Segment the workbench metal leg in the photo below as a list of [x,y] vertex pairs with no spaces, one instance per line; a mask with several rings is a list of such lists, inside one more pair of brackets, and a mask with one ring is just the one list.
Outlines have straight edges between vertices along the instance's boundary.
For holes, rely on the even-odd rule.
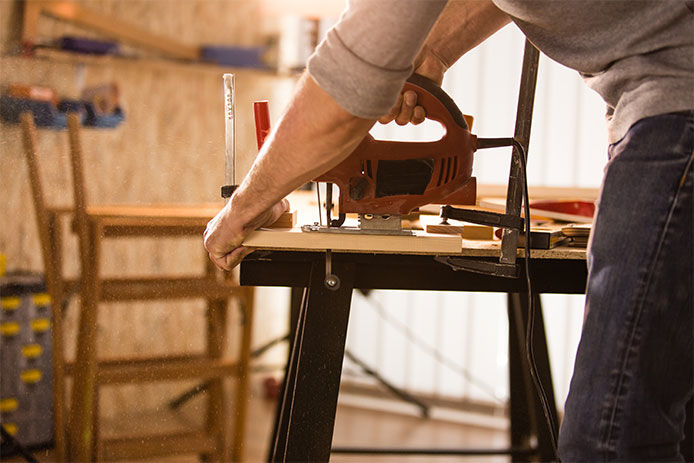
[[303,303],[306,296],[305,293],[308,289],[303,287],[299,288],[291,288],[291,299],[289,327],[289,350],[291,351],[292,346],[295,339],[299,316],[301,312]]
[[[509,352],[509,387],[510,399],[509,403],[510,431],[510,440],[511,448],[529,448],[531,444],[531,431],[534,427],[528,406],[532,400],[531,392],[528,387],[529,381],[524,354],[524,328],[521,317],[517,316],[517,294],[509,293],[507,305],[509,324],[509,338],[508,342]],[[512,462],[527,461],[527,456],[512,454]]]
[[275,443],[281,424],[280,422],[282,414],[283,400],[287,386],[287,382],[290,381],[291,369],[290,369],[294,343],[296,335],[300,314],[305,311],[304,307],[307,302],[307,294],[308,288],[293,287],[291,290],[290,303],[289,337],[288,342],[288,349],[289,355],[285,367],[284,375],[276,407],[273,431],[269,442],[268,455],[267,460],[272,462]]
[[325,270],[324,261],[314,261],[311,270],[310,285],[306,292],[298,322],[283,395],[280,415],[276,423],[276,436],[271,457],[272,462],[305,461],[329,461],[344,352],[351,299],[355,278],[355,264],[333,261],[333,271],[341,280],[340,289],[333,291],[324,286]]
[[689,462],[694,461],[694,399],[690,398],[690,399],[686,406],[685,433],[684,439],[680,446],[681,453],[685,461]]
[[[532,443],[532,436],[537,438],[537,455],[541,461],[556,461],[552,444],[551,430],[545,418],[540,399],[531,378],[525,350],[526,330],[529,312],[527,293],[508,293],[509,343],[511,443],[512,448],[528,448]],[[534,324],[534,352],[540,381],[547,395],[550,415],[557,428],[558,422],[543,318],[539,294],[533,296],[536,309]],[[512,461],[527,461],[523,455],[512,455]]]

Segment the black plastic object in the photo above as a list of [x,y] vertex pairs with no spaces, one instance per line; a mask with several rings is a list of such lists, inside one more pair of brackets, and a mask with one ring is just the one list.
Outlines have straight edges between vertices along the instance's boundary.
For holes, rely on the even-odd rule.
[[408,159],[406,160],[382,160],[378,161],[378,165],[375,196],[376,198],[395,195],[405,195],[410,194],[419,195],[423,194],[430,182],[434,171],[434,163],[433,159]]
[[64,36],[57,40],[57,45],[60,49],[73,52],[98,55],[117,54],[119,50],[119,46],[117,42],[111,41],[105,41],[82,37],[68,36]]
[[233,193],[238,187],[238,185],[223,185],[221,188],[221,197],[226,199],[231,197]]

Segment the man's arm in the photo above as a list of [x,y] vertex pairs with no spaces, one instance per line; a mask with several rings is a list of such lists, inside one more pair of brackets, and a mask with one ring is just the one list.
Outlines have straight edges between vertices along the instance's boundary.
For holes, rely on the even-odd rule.
[[[510,22],[510,17],[496,7],[491,0],[449,0],[430,32],[414,63],[415,72],[439,84],[442,84],[444,74],[458,59],[481,43],[494,33]],[[388,114],[378,120],[384,124],[394,120],[401,126],[408,123],[419,124],[425,120],[424,108],[416,105],[416,92],[405,92]]]
[[297,90],[285,113],[265,143],[251,169],[227,204],[208,225],[204,235],[204,243],[213,262],[220,268],[229,270],[238,264],[250,251],[240,245],[249,232],[257,228],[273,222],[289,207],[288,202],[282,198],[309,180],[337,165],[353,151],[369,130],[375,121],[354,116],[342,108],[305,73],[298,84]]
[[[332,56],[329,49],[314,69],[331,92],[342,93],[339,98],[324,91],[306,72],[287,110],[266,141],[249,173],[227,204],[208,225],[204,237],[205,246],[213,262],[221,269],[231,270],[251,251],[241,245],[246,236],[254,229],[271,223],[290,207],[283,197],[301,185],[338,164],[354,150],[373,124],[377,116],[372,119],[357,117],[343,107],[355,101],[368,101],[372,95],[364,93],[364,86],[350,87],[352,72],[363,72],[359,76],[383,73],[388,77],[368,92],[374,93],[386,88],[388,80],[404,72],[401,83],[412,68],[408,66],[436,17],[439,2],[411,1],[406,15],[401,15],[403,2],[354,1],[354,14],[346,14],[337,29],[342,35],[335,33],[330,37],[337,49]],[[446,68],[465,52],[478,44],[507,22],[508,18],[488,0],[454,1],[444,12],[447,17],[440,20],[426,42],[430,45],[422,50],[418,69],[433,80],[440,82]],[[378,28],[360,29],[365,15],[378,24],[390,21],[389,32]],[[351,68],[339,69],[322,66],[337,56],[341,57],[336,62],[346,66],[341,60],[349,60]],[[359,48],[363,55],[355,55],[345,44]],[[432,66],[440,71],[440,78],[432,71],[427,70]],[[333,79],[341,71],[348,79]],[[343,82],[346,87],[335,86],[335,82]],[[374,54],[371,45],[379,48]],[[345,88],[349,89],[348,95],[344,95]],[[372,10],[380,15],[370,14]]]

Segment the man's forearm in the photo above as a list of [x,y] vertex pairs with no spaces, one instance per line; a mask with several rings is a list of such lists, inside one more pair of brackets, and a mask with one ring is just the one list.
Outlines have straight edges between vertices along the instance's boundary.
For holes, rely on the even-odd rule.
[[495,6],[491,0],[450,0],[442,12],[429,34],[420,53],[415,62],[417,72],[440,83],[446,70],[450,67],[463,55],[478,45],[510,21],[509,17]]
[[298,187],[342,161],[350,154],[367,133],[374,121],[355,117],[342,108],[305,73],[298,85],[297,91],[284,115],[267,141],[248,174],[231,200],[231,208],[242,222],[244,228],[256,226],[254,219]]

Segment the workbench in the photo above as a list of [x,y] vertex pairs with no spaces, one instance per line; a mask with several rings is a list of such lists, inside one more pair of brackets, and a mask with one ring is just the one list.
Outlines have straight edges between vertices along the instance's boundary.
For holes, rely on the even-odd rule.
[[[407,253],[373,249],[369,252],[332,250],[332,271],[342,282],[336,291],[325,287],[325,253],[314,249],[303,249],[298,245],[294,248],[279,249],[268,246],[249,255],[241,264],[240,279],[242,285],[305,288],[294,328],[295,338],[286,371],[282,397],[278,408],[270,455],[271,461],[329,461],[352,293],[353,289],[388,289],[503,292],[508,294],[510,390],[510,447],[503,449],[430,449],[431,453],[466,455],[509,454],[515,462],[538,457],[542,462],[553,459],[550,432],[529,374],[524,348],[529,307],[524,271],[517,280],[455,270],[436,260],[434,254],[420,251]],[[583,294],[587,276],[585,249],[559,247],[548,250],[532,250],[530,268],[536,307],[540,308],[539,293]],[[557,421],[542,313],[538,309],[535,320],[534,348],[541,381],[549,396],[550,412]],[[499,260],[499,241],[463,241],[459,251],[449,255],[481,260]],[[285,233],[282,241],[298,231],[278,230],[271,233]],[[523,251],[518,251],[522,270]],[[304,242],[306,236],[299,236],[297,243]]]

